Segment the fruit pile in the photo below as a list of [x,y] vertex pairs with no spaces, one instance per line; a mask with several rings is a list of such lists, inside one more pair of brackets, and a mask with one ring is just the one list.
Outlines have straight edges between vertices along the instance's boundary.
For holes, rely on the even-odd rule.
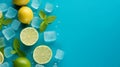
[[[14,37],[15,35],[12,34],[16,33],[14,31],[18,30],[17,26],[21,24],[21,26],[25,26],[26,27],[22,28],[19,34],[19,37],[14,38],[12,41],[13,45],[12,44],[12,48],[9,48],[5,50],[5,48],[4,46],[0,46],[0,67],[4,67],[5,64],[7,66],[5,67],[9,67],[9,65],[8,64],[4,62],[4,55],[7,59],[8,58],[12,55],[9,54],[17,55],[17,59],[16,57],[14,61],[13,59],[13,65],[11,66],[16,67],[32,67],[32,62],[31,64],[30,59],[28,59],[26,55],[28,54],[23,50],[22,51],[21,46],[24,46],[29,48],[30,47],[34,47],[33,54],[32,52],[34,62],[40,65],[36,65],[36,67],[43,67],[41,66],[50,62],[53,56],[53,52],[51,48],[47,45],[43,44],[41,44],[37,46],[35,45],[38,41],[40,36],[38,36],[42,33],[44,33],[44,39],[46,42],[50,42],[55,41],[56,37],[57,36],[52,36],[50,35],[55,35],[57,34],[53,31],[49,32],[46,32],[47,26],[53,22],[55,21],[56,17],[56,16],[47,15],[47,14],[44,10],[40,10],[38,14],[39,16],[40,17],[35,17],[34,14],[33,10],[29,7],[26,5],[31,1],[29,0],[12,0],[14,5],[17,7],[21,7],[17,10],[12,9],[14,8],[9,8],[7,13],[4,18],[4,14],[1,10],[0,13],[0,30],[4,30],[2,32],[3,35],[8,41]],[[64,52],[60,49],[56,51],[59,53],[56,53],[56,58],[61,60],[63,57]],[[9,11],[10,9],[14,11],[14,12],[18,12],[17,15],[18,20],[15,20],[11,17],[15,17],[14,15],[10,16],[8,15],[10,11]],[[3,45],[2,40],[4,40],[4,38],[0,38],[0,45]],[[12,26],[13,24],[13,27],[11,28],[3,28],[6,26],[10,26],[8,25]],[[34,23],[38,23],[40,22],[40,24],[36,24],[34,27]],[[8,34],[9,30],[12,33]],[[7,52],[9,51],[9,53],[7,54],[4,53]],[[32,24],[33,23],[32,27],[30,24]],[[36,20],[40,20],[40,21],[36,21]],[[34,8],[37,9],[37,8],[38,7]],[[49,6],[51,7],[50,4]],[[49,10],[48,12],[50,12]],[[22,44],[24,45],[21,45]],[[27,52],[27,49],[26,50]],[[61,54],[63,55],[60,55]]]

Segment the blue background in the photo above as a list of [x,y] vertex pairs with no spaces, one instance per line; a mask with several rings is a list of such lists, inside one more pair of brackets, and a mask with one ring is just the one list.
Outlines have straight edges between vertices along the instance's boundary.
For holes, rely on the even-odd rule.
[[[58,23],[51,25],[49,29],[52,30],[51,26],[52,27],[55,26],[57,24],[58,25],[58,29],[56,29],[60,34],[58,38],[59,42],[58,40],[57,44],[60,44],[60,48],[64,50],[65,52],[65,56],[61,63],[58,65],[61,67],[120,67],[120,1],[118,0],[57,0],[59,1],[54,0],[56,1],[54,3],[59,5],[59,7],[57,10],[52,13],[58,16],[57,20],[61,22],[59,25]],[[3,2],[8,1],[10,0],[1,0],[0,2]],[[44,0],[46,1],[48,0]]]

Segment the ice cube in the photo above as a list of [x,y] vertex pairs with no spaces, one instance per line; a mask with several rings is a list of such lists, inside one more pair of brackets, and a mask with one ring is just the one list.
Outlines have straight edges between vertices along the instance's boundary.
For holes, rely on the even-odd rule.
[[0,48],[5,47],[5,42],[3,37],[0,37]]
[[12,49],[13,51],[12,47],[6,47],[4,50],[4,54],[6,58],[8,58],[12,56],[14,55],[12,54],[11,53]]
[[9,7],[7,13],[4,15],[8,18],[12,18],[16,17],[17,13],[17,10],[12,7]]
[[58,67],[57,64],[58,63],[54,63],[53,67]]
[[38,9],[40,5],[40,0],[32,0],[32,4],[31,5],[34,9]]
[[0,64],[0,67],[10,67],[8,62],[4,62],[3,64]]
[[35,67],[44,67],[44,65],[36,64]]
[[64,51],[60,49],[57,49],[56,53],[55,58],[59,60],[62,60],[64,56]]
[[8,10],[8,7],[6,3],[0,3],[0,11],[4,12]]
[[8,40],[12,39],[15,35],[15,31],[10,27],[8,28],[7,28],[3,30],[2,31],[3,34],[6,39]]
[[52,42],[56,40],[56,32],[54,31],[48,31],[44,32],[44,41],[48,42]]
[[11,26],[14,30],[18,30],[18,28],[19,28],[21,23],[16,19],[15,20],[14,19],[11,25]]
[[50,13],[51,12],[53,11],[53,5],[50,3],[46,3],[45,7],[45,11]]
[[39,28],[40,26],[40,24],[42,20],[38,17],[34,17],[31,24],[32,27]]

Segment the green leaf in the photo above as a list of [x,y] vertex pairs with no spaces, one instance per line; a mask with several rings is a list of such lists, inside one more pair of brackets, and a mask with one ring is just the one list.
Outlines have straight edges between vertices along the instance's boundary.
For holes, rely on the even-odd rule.
[[4,47],[3,47],[1,48],[0,49],[0,50],[4,56]]
[[24,52],[20,50],[20,43],[18,39],[14,39],[13,46],[14,49],[18,55],[18,56],[23,57],[25,57],[26,56]]
[[14,39],[13,46],[13,47],[15,50],[20,49],[20,43],[18,39]]
[[2,30],[2,24],[0,22],[0,30]]
[[2,23],[3,25],[7,25],[11,23],[12,21],[12,19],[5,19]]
[[26,55],[24,52],[19,49],[17,51],[18,56],[21,57],[25,57]]
[[40,32],[44,32],[46,29],[48,25],[47,23],[43,21],[40,25]]
[[3,21],[4,20],[4,16],[3,15],[0,19],[0,21]]
[[52,23],[56,18],[56,16],[49,16],[44,20],[48,23]]
[[39,16],[40,16],[42,20],[46,19],[47,16],[43,10],[41,10],[39,14]]
[[17,53],[14,49],[13,51],[12,49],[11,54],[16,54]]

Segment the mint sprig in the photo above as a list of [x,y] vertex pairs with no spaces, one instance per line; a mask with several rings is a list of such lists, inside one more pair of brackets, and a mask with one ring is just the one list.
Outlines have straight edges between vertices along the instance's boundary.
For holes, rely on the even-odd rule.
[[3,25],[9,25],[12,21],[12,19],[7,18],[5,19],[3,15],[0,19],[0,31],[2,29]]
[[51,24],[56,18],[56,16],[47,16],[43,10],[41,10],[39,14],[40,18],[43,20],[41,24],[40,25],[40,32],[44,32],[49,24]]
[[45,14],[43,10],[41,10],[39,14],[39,16],[40,16],[42,20],[46,19],[47,15]]
[[11,51],[12,54],[16,54],[21,57],[25,57],[26,56],[24,52],[21,50],[20,49],[20,43],[18,39],[14,39],[13,44],[13,48],[15,49]]

